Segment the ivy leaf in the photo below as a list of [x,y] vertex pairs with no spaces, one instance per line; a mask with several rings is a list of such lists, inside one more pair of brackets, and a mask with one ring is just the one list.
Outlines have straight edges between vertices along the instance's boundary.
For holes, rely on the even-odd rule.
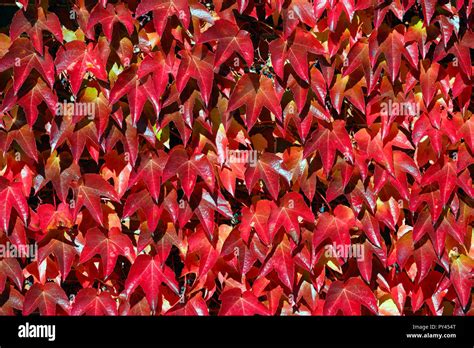
[[148,302],[153,310],[156,309],[158,302],[158,296],[160,292],[160,287],[162,283],[166,283],[169,288],[179,295],[179,287],[174,274],[169,267],[161,263],[158,256],[153,257],[149,255],[142,254],[137,257],[131,268],[125,284],[125,293],[128,297],[139,285],[144,290]]
[[23,274],[22,269],[17,259],[13,258],[6,258],[0,261],[0,293],[3,293],[4,289],[5,289],[5,285],[7,278],[11,279],[18,289],[22,290],[23,280]]
[[305,0],[294,0],[289,3],[287,8],[282,11],[283,22],[284,32],[284,37],[287,38],[291,35],[297,26],[299,22],[303,23],[313,28],[316,24],[316,20],[315,15],[313,11],[313,7],[309,1]]
[[423,176],[421,182],[422,185],[431,184],[437,182],[439,186],[441,203],[444,207],[447,204],[452,193],[456,189],[457,172],[456,163],[446,158],[443,162],[441,159],[437,163],[429,168]]
[[463,308],[466,308],[467,305],[471,296],[471,292],[473,284],[472,277],[472,271],[474,268],[474,263],[471,258],[465,255],[461,255],[451,263],[450,274],[451,283],[452,282],[457,294]]
[[49,282],[45,284],[35,283],[27,292],[25,296],[23,311],[23,315],[28,315],[37,309],[39,309],[40,314],[52,316],[57,314],[57,306],[61,307],[68,315],[70,308],[70,303],[63,289],[57,284],[53,282]]
[[80,209],[84,206],[86,207],[93,218],[101,225],[103,225],[103,212],[101,206],[100,197],[102,196],[114,201],[119,202],[119,199],[113,187],[98,174],[85,174],[82,178],[82,183],[79,184],[76,190],[76,199],[74,213],[76,217]]
[[45,14],[42,7],[37,7],[37,19],[33,27],[24,15],[22,11],[18,11],[13,18],[10,28],[10,34],[12,41],[17,39],[22,33],[27,33],[31,41],[33,46],[40,55],[43,55],[43,31],[47,31],[53,34],[61,44],[63,41],[63,35],[60,22],[57,16],[53,13]]
[[80,256],[80,262],[83,263],[87,261],[97,254],[100,254],[102,261],[103,259],[104,272],[104,276],[107,277],[111,274],[115,266],[116,261],[119,255],[124,256],[132,262],[135,258],[135,254],[133,246],[130,239],[125,235],[120,232],[117,228],[113,228],[109,231],[107,236],[97,228],[91,228],[86,235],[86,242]]
[[244,207],[241,212],[242,216],[242,220],[239,225],[239,229],[243,240],[248,244],[250,233],[252,228],[254,228],[261,242],[268,246],[271,242],[271,238],[269,230],[268,222],[271,212],[278,207],[272,201],[264,200],[259,200],[255,206],[248,207]]
[[471,75],[470,68],[472,67],[471,63],[470,54],[470,48],[472,48],[472,45],[469,47],[465,45],[461,42],[455,42],[453,46],[450,51],[450,53],[453,53],[459,61],[459,63],[461,70],[465,75],[465,76],[469,76]]
[[24,125],[24,126],[17,130],[13,131],[9,133],[9,140],[15,140],[24,152],[31,158],[36,162],[38,161],[38,152],[36,144],[35,137],[33,130],[28,125]]
[[133,125],[137,123],[141,115],[143,108],[148,97],[147,92],[144,88],[139,79],[137,73],[138,67],[134,63],[131,67],[121,73],[111,89],[109,98],[110,104],[116,104],[126,93],[128,99]]
[[262,180],[273,199],[277,199],[279,194],[280,186],[280,175],[289,182],[291,178],[290,172],[283,168],[281,158],[271,153],[264,153],[259,157],[255,166],[249,166],[245,173],[245,183],[248,190],[251,191],[260,179]]
[[212,41],[217,41],[217,48],[215,54],[214,68],[223,64],[227,59],[231,57],[233,53],[239,53],[249,67],[253,64],[254,54],[254,49],[250,35],[247,31],[241,29],[234,23],[223,19],[215,22],[215,24],[203,33],[199,39],[198,43],[206,43]]
[[40,263],[44,261],[49,255],[53,254],[55,257],[58,264],[61,275],[62,280],[65,281],[71,269],[75,257],[78,253],[73,243],[69,242],[63,238],[64,240],[52,239],[45,245],[38,249],[38,262]]
[[214,212],[216,211],[227,218],[232,218],[233,216],[231,208],[229,203],[221,196],[219,196],[216,203],[211,195],[204,189],[203,189],[200,203],[194,211],[201,223],[210,241],[214,240],[213,239],[214,223]]
[[281,241],[276,246],[273,253],[270,255],[267,261],[262,268],[260,276],[264,276],[272,270],[272,269],[276,271],[278,277],[285,286],[291,290],[293,290],[293,286],[295,279],[295,262],[292,256],[292,247],[289,238],[285,235]]
[[334,209],[333,214],[326,212],[320,215],[316,228],[313,235],[313,247],[315,249],[327,238],[341,246],[346,247],[351,245],[349,230],[355,225],[355,218],[353,210],[343,205],[339,205]]
[[433,261],[436,261],[437,257],[432,244],[428,239],[421,247],[415,249],[414,256],[417,268],[419,274],[418,279],[418,283],[422,282],[429,273],[431,269]]
[[220,316],[241,316],[268,315],[270,314],[267,308],[263,304],[259,302],[258,298],[250,291],[246,291],[242,292],[240,288],[235,288],[226,290],[220,295],[220,299],[222,303],[219,313]]
[[420,85],[422,90],[423,98],[426,107],[428,107],[435,94],[437,89],[436,84],[438,77],[440,66],[439,64],[432,62],[426,70],[421,63],[420,80]]
[[100,316],[103,315],[118,316],[117,304],[110,294],[109,292],[99,292],[95,289],[91,288],[85,288],[80,290],[78,294],[75,296],[74,303],[71,310],[71,315],[77,316],[84,315]]
[[417,242],[427,233],[431,235],[434,233],[433,223],[431,215],[428,210],[424,209],[419,215],[413,230],[413,238],[415,243]]
[[3,182],[3,179],[0,183],[0,226],[4,232],[9,232],[9,222],[12,208],[14,208],[19,215],[23,221],[26,226],[27,220],[29,216],[29,208],[23,192],[21,183],[17,182],[11,183],[11,184]]
[[405,52],[404,39],[403,35],[394,29],[380,45],[380,49],[383,53],[387,62],[388,73],[393,84],[398,75],[400,69],[401,63],[401,55]]
[[98,4],[94,7],[90,14],[89,21],[87,27],[87,32],[89,37],[93,39],[93,30],[96,25],[100,23],[107,39],[110,43],[112,40],[113,28],[115,23],[119,22],[123,24],[127,30],[128,34],[132,35],[134,28],[134,20],[131,13],[125,6],[123,3],[121,3],[115,6],[109,3],[105,8]]
[[201,293],[188,300],[185,305],[179,308],[175,307],[166,313],[166,315],[187,316],[208,316],[209,313],[206,301],[203,299]]
[[384,143],[381,131],[369,142],[367,154],[381,165],[387,169],[390,174],[395,175],[395,172],[393,160],[393,156],[392,143],[390,142]]
[[214,72],[214,56],[203,46],[198,46],[192,51],[182,51],[183,56],[176,77],[176,85],[180,94],[183,90],[191,77],[195,79],[199,87],[204,104],[208,105],[212,89]]
[[88,103],[88,107],[91,107],[93,111],[93,115],[88,116],[93,117],[98,121],[97,133],[99,138],[102,136],[108,124],[109,119],[112,109],[106,97],[103,93],[99,91],[95,88],[89,87],[85,88],[79,102]]
[[45,52],[43,57],[37,53],[28,39],[24,38],[20,38],[15,40],[9,50],[0,60],[0,72],[4,71],[9,68],[13,67],[14,74],[15,78],[13,82],[13,90],[16,95],[33,68],[37,71],[51,87],[53,87],[54,81],[54,75],[55,67],[51,55],[47,52]]
[[281,200],[280,207],[277,209],[273,209],[270,218],[270,225],[274,227],[277,231],[280,226],[284,227],[286,232],[295,240],[299,239],[299,233],[300,229],[299,225],[301,221],[305,220],[309,222],[314,222],[314,216],[310,208],[306,204],[301,194],[295,192],[291,192],[283,196]]
[[321,157],[326,174],[328,175],[333,165],[337,150],[341,152],[346,158],[352,162],[353,160],[352,144],[348,134],[345,128],[345,122],[341,120],[337,120],[332,123],[332,129],[320,126],[318,129],[313,132],[304,149],[303,157],[306,158],[311,154],[317,150]]
[[377,208],[376,217],[379,221],[383,222],[386,226],[392,230],[396,229],[395,224],[396,226],[400,213],[400,209],[399,204],[392,196],[389,200],[384,202],[379,199],[377,202]]
[[430,23],[436,9],[436,6],[437,2],[432,0],[426,0],[422,2],[422,7],[423,15],[425,26],[428,26]]
[[308,60],[307,56],[310,53],[322,55],[326,52],[320,42],[310,33],[298,28],[295,31],[287,41],[281,38],[274,40],[268,45],[271,53],[272,64],[278,77],[283,79],[285,62],[288,60],[291,66],[299,76],[305,81],[309,81]]
[[161,180],[163,173],[163,171],[169,157],[161,156],[159,157],[152,153],[149,153],[148,156],[143,156],[141,164],[136,173],[132,174],[129,183],[129,187],[131,187],[141,180],[145,183],[151,195],[157,203],[160,195]]
[[[140,64],[137,73],[139,78],[142,79],[151,73],[152,76],[154,92],[158,98],[163,95],[167,87],[169,80],[169,74],[174,71],[174,64],[176,58],[172,55],[166,56],[160,51],[156,52],[153,52],[145,57],[145,58]],[[161,105],[161,101],[158,105],[158,109],[155,105],[154,99],[152,96],[148,95],[149,100],[151,101],[158,115]]]
[[[344,67],[344,71],[343,76],[347,76],[352,74],[356,70],[360,68],[364,69],[364,73],[369,72],[370,74],[371,66],[370,68],[369,51],[369,46],[367,42],[362,41],[358,41],[352,46],[351,50],[348,54],[346,67]],[[366,75],[366,80],[369,80]]]
[[324,304],[323,315],[336,315],[341,312],[345,315],[361,315],[361,307],[362,305],[367,308],[373,313],[377,314],[378,311],[376,298],[368,286],[359,278],[350,278],[347,282],[337,281],[333,282],[329,288]]
[[38,78],[36,85],[31,89],[23,96],[18,100],[18,104],[25,110],[26,115],[28,124],[32,127],[36,121],[38,117],[38,107],[41,102],[44,101],[53,115],[56,115],[56,110],[58,99],[56,95],[46,84],[42,79]]
[[136,17],[142,16],[148,12],[153,11],[153,17],[156,33],[161,36],[169,19],[174,15],[178,18],[185,28],[189,26],[191,18],[188,1],[184,0],[152,0],[148,1],[144,1],[139,3],[136,10]]
[[367,211],[365,211],[364,215],[360,221],[362,228],[370,242],[376,246],[376,247],[380,248],[382,243],[382,238],[380,234],[380,228],[378,220],[372,215]]
[[464,140],[471,151],[472,152],[474,152],[474,117],[471,116],[463,125],[459,130],[459,132],[461,136]]
[[244,106],[246,107],[246,112],[245,123],[249,131],[254,125],[264,106],[270,111],[280,120],[281,120],[282,111],[280,103],[272,82],[269,78],[263,75],[260,76],[253,73],[247,73],[237,83],[231,95],[228,106],[228,112],[232,111]]
[[180,146],[176,146],[169,154],[169,158],[163,171],[163,181],[166,181],[172,177],[177,175],[181,182],[182,187],[187,197],[190,198],[194,188],[198,175],[204,180],[210,190],[214,191],[214,171],[209,161],[205,155],[201,154],[196,154],[189,157],[185,149]]
[[72,91],[75,96],[78,93],[86,73],[89,72],[102,81],[107,81],[107,73],[105,69],[105,65],[102,59],[99,51],[100,49],[99,45],[94,46],[92,43],[86,44],[81,41],[75,40],[65,44],[64,47],[60,48],[56,56],[55,63],[57,71],[59,74],[65,71],[68,73]]
[[150,230],[154,230],[158,226],[159,218],[163,209],[155,203],[150,195],[147,190],[142,190],[138,192],[130,194],[127,199],[124,206],[123,211],[123,218],[128,218],[138,210],[141,210],[145,214],[148,227]]

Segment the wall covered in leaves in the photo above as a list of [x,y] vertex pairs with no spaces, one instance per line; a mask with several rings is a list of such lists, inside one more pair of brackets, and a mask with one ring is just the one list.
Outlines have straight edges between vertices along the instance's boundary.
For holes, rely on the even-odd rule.
[[298,315],[472,315],[474,255],[474,157],[474,124],[472,96],[474,33],[471,0],[316,0],[226,0],[34,1],[18,0],[13,18],[0,37],[0,309],[2,315]]

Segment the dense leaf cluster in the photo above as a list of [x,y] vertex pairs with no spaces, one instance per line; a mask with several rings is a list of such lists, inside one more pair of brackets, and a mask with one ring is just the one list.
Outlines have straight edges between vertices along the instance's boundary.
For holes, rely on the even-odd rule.
[[[27,0],[16,1],[21,7],[15,14],[8,33],[0,34],[0,244],[10,246],[0,251],[0,314],[88,315],[337,315],[377,314],[382,315],[473,315],[474,221],[474,124],[472,96],[474,34],[471,0],[317,0],[214,0],[68,1],[66,5],[34,8]],[[36,254],[13,257],[6,252],[37,246]]]

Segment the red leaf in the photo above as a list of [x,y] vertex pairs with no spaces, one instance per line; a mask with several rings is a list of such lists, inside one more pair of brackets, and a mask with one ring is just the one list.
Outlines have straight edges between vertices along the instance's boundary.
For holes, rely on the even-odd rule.
[[220,299],[222,303],[219,313],[219,315],[224,316],[242,316],[265,315],[269,315],[269,312],[267,308],[259,302],[258,298],[250,291],[246,291],[242,292],[239,288],[234,288],[232,289],[226,290],[220,295]]
[[154,200],[157,202],[159,198],[160,193],[161,181],[162,174],[168,158],[163,156],[159,157],[152,153],[151,152],[148,156],[144,156],[141,163],[139,168],[136,174],[132,174],[132,176],[129,183],[129,187],[132,187],[137,181],[141,180],[145,183]]
[[215,54],[214,68],[223,64],[234,52],[240,54],[240,55],[250,67],[253,63],[254,53],[254,48],[249,33],[244,30],[240,30],[236,24],[226,20],[219,20],[211,27],[203,33],[198,42],[198,43],[205,43],[211,41],[217,41],[217,48]]
[[53,13],[45,14],[42,7],[38,7],[37,19],[33,27],[24,15],[22,11],[18,11],[13,18],[10,28],[10,34],[12,41],[17,39],[23,32],[27,33],[31,40],[33,46],[40,55],[43,55],[43,31],[48,31],[53,34],[61,44],[63,40],[63,36],[60,22],[57,16]]
[[62,280],[65,281],[69,273],[75,257],[78,253],[74,245],[66,240],[51,239],[48,244],[41,247],[38,252],[38,262],[41,263],[51,254],[54,254],[60,270]]
[[12,208],[14,207],[16,211],[19,215],[26,226],[27,221],[29,214],[29,209],[28,204],[25,198],[23,193],[21,183],[2,184],[0,187],[0,226],[4,232],[9,232],[9,222]]
[[286,232],[295,239],[299,237],[299,231],[300,229],[299,224],[304,220],[310,222],[314,222],[314,216],[310,208],[306,204],[302,196],[298,193],[294,192],[289,192],[281,200],[280,207],[277,209],[273,209],[270,218],[270,225],[275,227],[274,235],[281,225],[284,227]]
[[169,268],[160,262],[158,256],[153,257],[149,255],[144,255],[142,254],[137,257],[131,268],[125,284],[125,293],[128,297],[139,285],[144,290],[148,302],[153,310],[155,310],[158,303],[158,296],[160,292],[160,287],[162,283],[166,283],[177,295],[179,292],[178,284],[175,279],[174,274]]
[[265,275],[274,268],[279,278],[284,285],[291,290],[293,290],[294,279],[295,275],[295,267],[294,260],[292,256],[292,250],[291,243],[286,235],[285,235],[279,244],[275,248],[274,252],[271,255],[267,262],[262,269],[261,275]]
[[191,77],[195,79],[199,87],[204,104],[208,105],[212,89],[214,70],[214,58],[204,46],[197,46],[192,52],[188,51],[182,51],[183,56],[176,77],[176,85],[179,92],[182,92]]
[[421,64],[420,81],[420,85],[422,90],[423,98],[426,107],[428,107],[435,94],[437,90],[436,82],[438,78],[439,71],[440,65],[436,63],[430,63],[429,67],[425,70],[423,64]]
[[288,8],[282,11],[284,34],[285,38],[289,37],[295,29],[299,22],[305,23],[307,26],[314,27],[316,23],[315,16],[313,11],[313,7],[309,1],[305,0],[294,0],[289,3]]
[[271,42],[269,46],[271,54],[272,64],[278,76],[283,79],[285,62],[288,60],[290,64],[297,74],[305,81],[309,81],[308,65],[308,61],[307,57],[308,53],[322,55],[326,52],[315,36],[302,30],[303,29],[296,28],[296,30],[291,37],[287,40],[280,38]]
[[393,30],[387,37],[380,46],[380,49],[384,54],[388,67],[388,73],[393,84],[397,77],[400,69],[401,61],[401,56],[404,51],[405,53],[404,41],[404,37],[397,30]]
[[282,160],[276,155],[269,153],[263,153],[258,160],[255,166],[249,166],[245,174],[245,183],[249,192],[253,189],[258,180],[261,180],[265,183],[266,187],[273,199],[277,199],[280,189],[280,175],[283,176],[288,183],[292,175],[282,166]]
[[79,316],[80,315],[91,315],[95,316],[108,315],[118,316],[117,305],[115,301],[108,292],[102,292],[98,293],[96,289],[90,288],[85,289],[81,289],[75,297],[73,307],[72,305],[71,315]]
[[61,307],[66,313],[69,313],[70,307],[69,301],[63,289],[57,284],[53,282],[50,282],[43,285],[39,283],[35,283],[28,291],[25,296],[23,311],[23,315],[28,315],[32,313],[38,308],[41,315],[57,315],[57,306]]
[[347,282],[337,281],[332,283],[328,291],[324,305],[323,314],[326,315],[337,315],[340,310],[345,315],[361,315],[361,305],[367,308],[376,315],[378,311],[376,298],[370,289],[363,281],[358,278],[350,278]]
[[474,268],[474,263],[470,257],[464,255],[460,255],[459,257],[452,262],[450,272],[450,279],[455,289],[459,299],[463,308],[466,308],[470,298],[473,285],[472,276],[472,271]]
[[254,207],[244,207],[242,210],[242,220],[239,226],[239,229],[241,232],[242,239],[248,244],[251,229],[254,228],[260,240],[266,245],[271,243],[269,231],[268,220],[273,209],[277,208],[275,204],[271,201],[265,200],[259,200]]
[[244,106],[246,107],[246,112],[245,123],[249,131],[253,127],[264,106],[270,111],[281,121],[282,110],[279,102],[279,98],[275,92],[272,81],[265,76],[261,75],[260,77],[256,74],[249,73],[243,76],[237,83],[232,93],[228,106],[228,112],[232,111]]
[[136,193],[130,194],[127,199],[124,206],[123,210],[123,214],[122,218],[128,218],[138,210],[141,209],[144,213],[146,217],[147,224],[149,229],[152,230],[156,229],[162,210],[162,208],[155,203],[149,194],[147,190],[143,190]]
[[174,15],[179,19],[185,28],[189,26],[191,17],[190,16],[189,5],[187,0],[151,0],[149,1],[143,1],[138,4],[136,11],[136,17],[142,16],[148,12],[153,11],[154,24],[157,34],[161,36],[169,19]]
[[207,316],[209,315],[207,303],[206,303],[201,294],[197,294],[197,295],[191,298],[191,300],[187,301],[185,305],[179,308],[174,308],[166,313],[166,315],[187,316]]
[[96,221],[102,225],[103,225],[103,214],[101,206],[100,197],[102,196],[114,201],[120,201],[113,187],[98,174],[85,174],[83,177],[83,182],[77,187],[77,197],[75,205],[74,215],[76,216],[80,209],[85,206]]
[[169,153],[169,158],[163,171],[163,181],[165,181],[176,175],[179,177],[183,189],[187,197],[190,198],[194,188],[196,181],[198,175],[205,181],[209,189],[212,191],[214,190],[214,171],[205,155],[201,154],[193,155],[189,158],[186,151],[183,147],[177,146]]
[[91,42],[87,45],[81,41],[76,40],[67,43],[59,49],[55,61],[56,69],[59,74],[65,71],[68,73],[73,94],[77,96],[86,72],[89,72],[102,81],[107,81],[107,73],[105,69],[105,65],[100,55],[99,49],[99,45],[94,46]]
[[132,66],[120,74],[117,80],[112,87],[109,98],[110,104],[114,104],[118,102],[120,98],[127,94],[133,125],[137,123],[141,115],[143,108],[148,97],[147,91],[143,87],[137,75],[137,71],[138,67],[134,64]]
[[26,94],[18,100],[18,104],[24,109],[27,116],[27,121],[31,128],[36,121],[38,116],[38,107],[41,102],[44,101],[53,115],[56,114],[58,99],[56,95],[46,84],[42,79],[38,79],[36,85]]
[[111,274],[115,266],[116,261],[119,255],[121,255],[133,262],[135,258],[135,252],[130,239],[115,228],[112,228],[109,232],[107,236],[97,228],[89,229],[86,235],[86,242],[80,256],[80,262],[83,263],[87,261],[97,254],[100,254],[102,261],[103,259],[104,275],[106,278]]
[[334,214],[328,213],[327,212],[320,215],[316,228],[313,235],[313,248],[315,249],[327,238],[339,245],[346,247],[351,244],[349,231],[355,224],[355,219],[353,211],[349,208],[339,204],[334,210]]
[[9,50],[0,60],[0,72],[4,71],[9,68],[13,67],[14,74],[15,78],[13,84],[13,89],[15,94],[17,93],[22,85],[33,69],[35,69],[48,83],[51,88],[54,83],[54,71],[55,69],[51,55],[47,52],[44,53],[44,57],[40,56],[34,49],[30,41],[25,38],[20,38],[15,40]]
[[428,26],[430,23],[436,8],[437,1],[431,0],[425,0],[421,2],[422,5],[423,15],[425,26]]
[[108,41],[111,43],[114,24],[118,22],[122,23],[125,27],[129,35],[133,34],[134,28],[134,20],[131,13],[125,6],[122,2],[116,6],[109,4],[105,7],[98,4],[94,7],[90,14],[89,21],[87,27],[87,32],[89,37],[92,38],[94,37],[93,30],[96,25],[100,23]]
[[304,158],[307,158],[311,154],[317,150],[321,157],[326,174],[327,176],[333,165],[337,149],[349,160],[353,162],[352,144],[346,130],[344,121],[340,120],[337,120],[332,123],[332,129],[325,128],[320,126],[312,135],[304,149]]
[[422,185],[430,184],[434,182],[438,183],[441,196],[441,203],[444,207],[448,202],[450,197],[456,186],[457,170],[455,163],[446,159],[445,159],[444,163],[440,161],[437,164],[430,167],[423,176],[421,182]]
[[414,256],[417,268],[419,274],[418,281],[419,284],[427,276],[431,269],[433,261],[436,261],[437,257],[432,244],[428,239],[421,247],[415,249]]
[[[15,258],[6,258],[0,261],[0,293],[4,293],[5,285],[7,278],[11,279],[18,289],[22,290],[23,286],[23,275],[21,266]],[[4,250],[6,248],[2,245]]]

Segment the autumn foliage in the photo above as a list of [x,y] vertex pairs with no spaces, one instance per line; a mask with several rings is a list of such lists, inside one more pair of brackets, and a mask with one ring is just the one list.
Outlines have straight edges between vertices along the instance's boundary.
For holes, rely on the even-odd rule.
[[[0,39],[0,245],[8,246],[0,250],[0,313],[6,315],[38,313],[48,315],[472,315],[474,256],[474,123],[472,97],[474,33],[471,0],[317,0],[217,0],[39,1],[34,5],[25,0],[17,0],[19,7]],[[22,248],[37,252],[17,257],[7,253]]]

